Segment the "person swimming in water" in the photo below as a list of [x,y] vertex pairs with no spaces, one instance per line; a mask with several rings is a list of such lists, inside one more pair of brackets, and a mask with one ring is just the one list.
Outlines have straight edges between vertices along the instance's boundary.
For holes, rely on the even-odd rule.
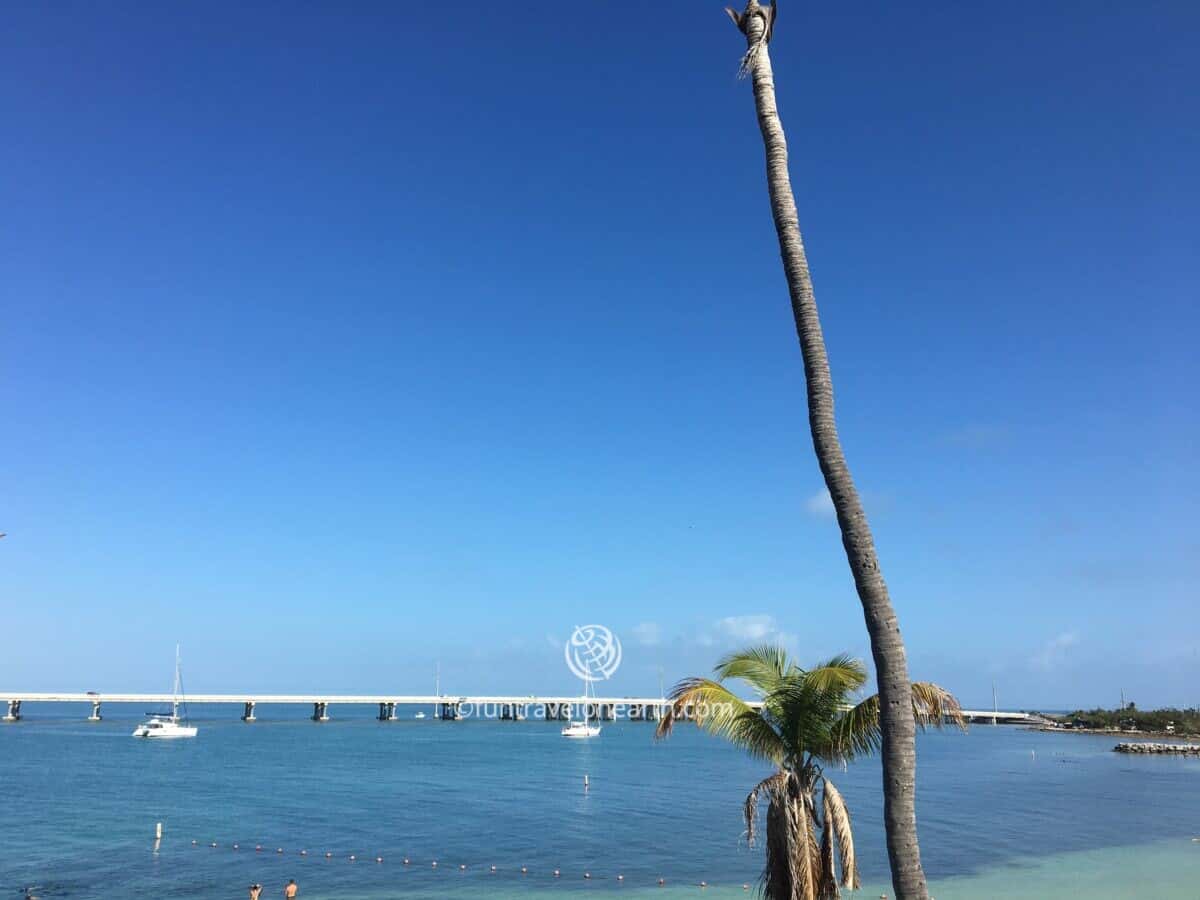
[[291,879],[285,888],[283,894],[287,900],[293,900],[298,894],[298,887],[294,879]]
[[249,886],[249,900],[259,900],[262,890],[262,885],[257,883],[256,883]]

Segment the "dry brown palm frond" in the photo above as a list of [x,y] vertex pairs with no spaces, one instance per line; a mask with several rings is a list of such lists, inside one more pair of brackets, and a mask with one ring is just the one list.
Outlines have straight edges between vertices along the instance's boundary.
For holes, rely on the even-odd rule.
[[750,823],[751,798],[763,794],[768,802],[764,873],[762,877],[763,896],[771,900],[817,900],[817,875],[819,864],[819,855],[813,832],[811,804],[800,789],[796,776],[792,772],[781,772],[761,782],[747,799],[747,822]]
[[798,877],[794,861],[794,839],[788,800],[785,796],[777,799],[773,797],[767,808],[767,834],[762,885],[763,896],[769,900],[794,900],[794,890]]
[[814,856],[819,863],[819,849],[816,845],[812,821],[811,808],[807,796],[802,795],[789,799],[789,812],[794,835],[793,858],[793,896],[799,900],[816,900],[817,878],[817,867],[814,863]]
[[952,694],[936,684],[929,682],[912,682],[912,692],[914,712],[918,725],[923,728],[929,726],[939,728],[948,721],[966,732],[967,726],[960,704]]
[[818,900],[836,900],[840,897],[840,893],[835,873],[835,865],[831,826],[829,822],[828,814],[826,814],[821,832],[818,889]]
[[780,771],[764,779],[751,790],[744,802],[744,813],[747,843],[751,847],[755,845],[756,833],[757,807],[760,793],[766,792],[768,801],[772,803],[776,802],[777,795],[782,796],[786,794],[787,781],[789,777],[788,772]]
[[674,726],[674,706],[672,705],[665,710],[659,720],[655,732],[655,739],[664,739],[670,735]]
[[841,885],[852,890],[857,890],[860,886],[850,816],[842,795],[832,783],[825,778],[823,786],[823,801],[826,832],[832,831],[837,840],[838,851],[841,861]]
[[802,799],[802,808],[804,809],[808,835],[807,840],[809,855],[809,865],[812,897],[817,900],[821,897],[822,865],[821,846],[817,836],[817,823],[814,794],[805,793]]

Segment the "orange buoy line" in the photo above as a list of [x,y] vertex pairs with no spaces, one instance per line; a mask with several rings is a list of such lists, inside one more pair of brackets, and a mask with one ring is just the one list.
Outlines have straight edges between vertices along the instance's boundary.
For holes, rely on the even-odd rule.
[[[616,873],[615,878],[616,882],[623,884],[627,877],[622,873]],[[582,874],[583,879],[591,881],[593,877],[591,871],[585,870]],[[556,868],[551,871],[554,878],[560,878],[562,874],[562,869]],[[528,866],[522,865],[518,870],[522,876],[529,874]],[[499,870],[495,864],[490,864],[487,870],[492,874],[496,874]],[[702,880],[697,883],[698,888],[705,889],[710,886],[707,881]],[[385,862],[383,855],[377,855],[373,858],[378,865]],[[660,876],[657,880],[657,886],[662,887],[666,886],[666,880]],[[402,859],[402,864],[406,866],[411,864],[411,858],[405,855]],[[460,863],[457,869],[461,872],[466,872],[468,867],[466,863]],[[327,851],[323,854],[325,859],[333,859],[335,854],[331,851]],[[358,858],[356,854],[351,853],[346,857],[349,862],[354,862]],[[297,852],[299,856],[308,857],[308,849],[301,849]],[[439,866],[438,860],[433,859],[430,864],[431,868],[436,870]],[[276,855],[285,855],[285,849],[279,846],[276,850]],[[228,845],[232,850],[238,850],[240,846],[239,842]],[[212,841],[207,845],[212,848],[219,848],[218,842]],[[264,847],[260,844],[255,844],[255,852],[261,852]],[[748,891],[751,886],[747,883],[742,883],[742,891]],[[189,843],[193,846],[199,846],[199,840],[194,839]]]

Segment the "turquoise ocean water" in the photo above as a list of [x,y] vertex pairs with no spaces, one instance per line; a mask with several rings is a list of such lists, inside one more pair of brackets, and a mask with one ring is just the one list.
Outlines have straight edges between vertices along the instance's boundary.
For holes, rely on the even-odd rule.
[[[333,721],[314,725],[297,708],[260,706],[255,725],[238,722],[239,708],[197,708],[198,739],[158,744],[128,736],[141,711],[107,706],[105,722],[89,725],[84,707],[28,704],[23,722],[0,727],[0,899],[32,893],[43,898],[242,898],[250,881],[261,881],[275,897],[289,877],[298,880],[303,898],[370,900],[389,897],[747,896],[741,885],[755,886],[761,856],[741,841],[740,799],[768,770],[717,741],[684,726],[665,744],[652,741],[652,725],[632,722],[607,723],[599,740],[565,741],[553,723],[374,721],[365,709],[332,709]],[[924,863],[936,898],[1200,898],[1200,788],[1200,759],[1115,755],[1112,738],[1046,734],[1007,727],[975,726],[969,734],[933,733],[919,738],[919,812]],[[882,834],[878,762],[866,761],[830,773],[850,803],[864,882],[863,898],[890,893]],[[154,823],[163,822],[164,840],[154,848]]]

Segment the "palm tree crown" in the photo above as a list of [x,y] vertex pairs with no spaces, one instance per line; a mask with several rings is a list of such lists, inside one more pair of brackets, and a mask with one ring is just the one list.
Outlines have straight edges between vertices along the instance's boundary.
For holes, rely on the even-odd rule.
[[[744,809],[748,840],[753,845],[759,798],[767,799],[766,861],[762,879],[764,896],[773,900],[823,900],[840,897],[840,887],[858,888],[858,875],[848,809],[836,788],[823,774],[823,765],[838,765],[878,749],[881,740],[878,695],[854,702],[868,675],[862,663],[842,653],[805,671],[793,663],[781,647],[765,645],[734,652],[717,662],[714,679],[694,677],[681,680],[670,693],[671,704],[658,725],[657,737],[667,737],[678,720],[690,719],[706,731],[725,738],[755,757],[775,764],[777,771],[757,785],[747,796]],[[940,727],[948,721],[965,728],[959,704],[951,694],[933,683],[912,683],[913,713],[919,727]],[[744,681],[758,694],[758,701],[744,701],[726,686],[727,681]],[[840,878],[835,868],[835,854],[840,863]]]

